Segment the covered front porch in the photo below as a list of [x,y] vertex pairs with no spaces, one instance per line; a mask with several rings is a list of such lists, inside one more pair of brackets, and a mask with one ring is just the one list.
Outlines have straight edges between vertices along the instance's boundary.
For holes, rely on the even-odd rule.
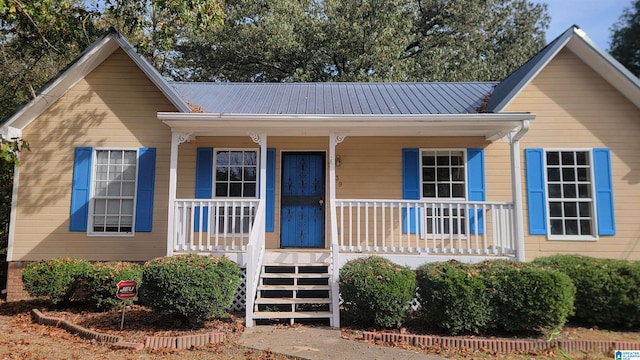
[[[528,114],[507,114],[340,116],[233,115],[198,113],[159,113],[157,117],[172,128],[167,247],[168,255],[191,253],[226,255],[246,269],[246,311],[247,327],[262,318],[286,318],[292,321],[315,316],[306,312],[303,298],[309,298],[323,310],[319,316],[326,317],[331,326],[339,326],[338,271],[347,260],[373,254],[386,257],[397,263],[414,267],[430,261],[454,259],[471,262],[492,258],[524,259],[519,140],[526,132],[533,116]],[[184,186],[184,173],[198,171],[198,160],[193,159],[201,144],[221,149],[239,141],[238,148],[254,148],[256,155],[256,191],[254,197],[217,197],[210,193],[203,197],[195,187],[195,197],[177,196]],[[460,153],[449,151],[464,160],[464,199],[429,198],[422,176],[428,172],[425,167],[413,169],[417,178],[408,181],[404,171],[429,156],[429,151],[413,146],[427,142],[424,148],[461,148]],[[481,147],[494,142],[508,143],[511,201],[489,201],[483,189],[482,196],[474,195],[472,185],[475,169],[468,165]],[[273,285],[266,280],[274,278],[289,280],[299,288],[290,288],[291,299],[274,300],[263,296]],[[261,303],[291,303],[291,310],[266,313],[260,310]],[[277,265],[290,268],[278,275],[269,274]],[[404,139],[413,139],[412,148],[405,148]],[[316,181],[306,181],[305,174],[315,174]],[[380,175],[370,176],[371,169],[379,169]],[[303,185],[291,185],[291,176]]]

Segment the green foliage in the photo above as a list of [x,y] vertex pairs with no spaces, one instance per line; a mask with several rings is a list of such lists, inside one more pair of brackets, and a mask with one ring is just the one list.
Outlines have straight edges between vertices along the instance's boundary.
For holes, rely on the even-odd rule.
[[592,326],[623,328],[638,328],[640,324],[640,274],[640,263],[622,260],[600,259],[576,255],[556,255],[535,259],[534,263],[560,271],[569,276],[577,289],[575,305],[575,319]]
[[501,80],[523,63],[545,45],[544,33],[549,23],[545,5],[525,0],[453,1],[448,0],[390,1],[366,0],[275,0],[267,2],[257,2],[249,0],[230,0],[224,2],[224,26],[207,33],[194,34],[187,37],[175,48],[183,54],[177,59],[178,78],[202,81],[255,81],[266,82],[289,81],[454,81]]
[[32,296],[37,297],[48,297],[53,304],[63,303],[70,301],[73,294],[80,286],[80,280],[82,276],[90,266],[89,261],[71,258],[57,258],[55,259],[38,261],[28,264],[23,271],[22,278],[25,290]]
[[501,329],[512,332],[553,329],[564,325],[573,311],[576,290],[570,278],[561,272],[542,269],[528,263],[518,263],[503,261],[482,264],[479,270],[484,278],[488,288],[492,289],[491,303],[495,324]]
[[635,76],[640,77],[640,41],[637,40],[640,39],[640,0],[634,0],[630,7],[625,9],[617,22],[611,27],[611,36],[610,51],[611,55],[634,74]]
[[18,156],[21,150],[30,150],[28,142],[19,139],[11,141],[0,140],[0,258],[4,258],[7,254],[8,238],[12,199],[13,181],[14,167],[20,164]]
[[481,334],[493,328],[512,332],[535,331],[555,328],[564,324],[572,311],[575,292],[575,288],[568,277],[559,272],[542,269],[528,263],[519,263],[503,261],[489,261],[479,264],[471,265],[452,262],[425,264],[417,270],[419,293],[424,317],[426,322],[452,334],[468,333]]
[[93,264],[88,268],[83,277],[83,283],[84,289],[87,299],[93,303],[97,308],[106,310],[121,306],[124,302],[116,297],[117,285],[120,280],[135,280],[140,286],[142,279],[142,267],[136,263],[116,262],[110,262],[106,263],[98,262]]
[[484,332],[490,325],[492,318],[492,310],[490,306],[490,294],[480,274],[469,265],[453,261],[441,263],[432,263],[426,264],[417,269],[418,292],[423,314],[426,322],[446,331],[452,334],[467,333],[473,333],[478,334]]
[[415,296],[416,288],[416,280],[414,272],[406,267],[402,267],[380,257],[371,256],[347,262],[341,269],[339,282],[340,292],[344,301],[343,306],[345,311],[345,315],[362,324],[378,326],[388,328],[395,328],[400,327],[410,311],[410,303]]
[[225,315],[232,304],[241,280],[240,269],[237,264],[228,259],[191,254],[184,256],[177,256],[157,258],[146,263],[143,267],[142,286],[140,290],[140,296],[142,301],[153,309],[170,311],[182,315],[191,323],[197,323],[215,317]]

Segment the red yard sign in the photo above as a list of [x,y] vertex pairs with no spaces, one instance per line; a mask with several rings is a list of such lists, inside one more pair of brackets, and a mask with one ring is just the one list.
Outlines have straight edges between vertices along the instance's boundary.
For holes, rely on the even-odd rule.
[[117,285],[117,292],[116,294],[117,298],[124,300],[133,298],[137,296],[137,282],[132,280],[122,280]]

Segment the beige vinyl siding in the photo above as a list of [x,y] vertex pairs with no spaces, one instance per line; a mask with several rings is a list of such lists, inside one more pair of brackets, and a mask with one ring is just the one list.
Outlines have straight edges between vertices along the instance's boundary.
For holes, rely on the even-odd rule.
[[[19,186],[12,260],[33,260],[67,256],[99,261],[120,260],[142,261],[166,254],[168,178],[171,130],[156,118],[156,111],[176,111],[174,107],[122,50],[118,50],[101,65],[76,85],[37,119],[23,130],[23,138],[29,142],[32,150],[23,152],[19,178]],[[157,149],[156,162],[153,227],[153,232],[137,232],[134,237],[88,237],[85,232],[69,232],[69,222],[75,147],[86,146],[96,148],[130,148],[153,147]]]
[[[520,93],[506,111],[523,111],[535,113],[536,119],[531,123],[531,128],[521,142],[521,149],[532,148],[587,148],[610,147],[613,173],[613,187],[615,210],[616,236],[601,236],[597,242],[547,240],[546,236],[528,236],[528,223],[525,218],[526,259],[558,253],[578,253],[591,256],[624,259],[640,259],[640,226],[638,206],[640,202],[640,133],[640,110],[570,51],[565,49]],[[526,217],[527,211],[525,165],[523,156],[523,173],[524,211]]]

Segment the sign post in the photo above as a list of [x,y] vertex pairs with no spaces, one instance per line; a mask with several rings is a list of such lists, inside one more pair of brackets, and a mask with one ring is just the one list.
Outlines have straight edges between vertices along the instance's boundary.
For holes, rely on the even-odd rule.
[[120,330],[123,330],[124,320],[126,308],[126,300],[134,298],[137,296],[137,282],[133,280],[123,280],[118,282],[117,286],[117,290],[116,294],[117,298],[123,300],[123,310],[122,314]]

